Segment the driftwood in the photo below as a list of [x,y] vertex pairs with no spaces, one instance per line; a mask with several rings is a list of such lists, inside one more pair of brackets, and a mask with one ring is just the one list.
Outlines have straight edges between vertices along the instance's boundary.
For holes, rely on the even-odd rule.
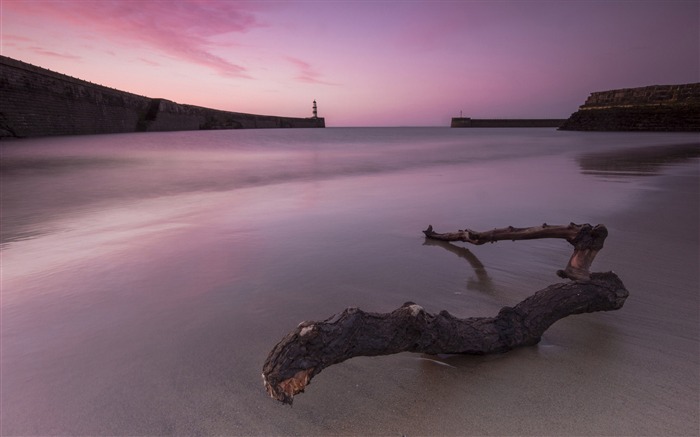
[[557,271],[559,277],[576,280],[586,279],[590,276],[589,268],[598,252],[603,248],[603,244],[608,234],[607,228],[603,225],[598,225],[594,227],[589,224],[549,225],[545,224],[540,226],[524,228],[517,228],[511,227],[495,229],[483,232],[476,232],[468,229],[445,233],[435,233],[431,225],[423,232],[428,238],[445,241],[459,241],[479,245],[504,240],[522,240],[552,238],[566,239],[574,247],[574,251],[565,269]]
[[263,366],[263,380],[266,390],[271,397],[285,403],[291,404],[295,395],[303,391],[314,376],[327,367],[357,356],[374,356],[408,352],[431,354],[483,354],[502,353],[517,347],[537,344],[545,331],[556,321],[573,314],[615,310],[622,307],[629,293],[615,273],[589,273],[588,269],[596,254],[601,248],[607,232],[604,226],[577,225],[573,224],[566,226],[540,226],[532,228],[506,228],[480,233],[467,230],[444,234],[433,233],[431,226],[424,232],[426,237],[446,241],[463,241],[478,244],[506,239],[565,238],[574,246],[574,254],[561,275],[576,280],[566,283],[555,284],[537,292],[513,307],[503,307],[496,316],[460,319],[445,311],[432,315],[416,304],[409,302],[390,313],[369,313],[356,308],[349,308],[321,322],[302,322],[273,348]]

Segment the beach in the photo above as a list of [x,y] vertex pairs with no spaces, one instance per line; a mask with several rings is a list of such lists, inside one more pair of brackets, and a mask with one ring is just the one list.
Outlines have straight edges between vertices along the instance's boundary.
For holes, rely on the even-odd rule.
[[[65,151],[42,161],[48,138],[19,151],[4,149],[3,187],[3,219],[8,225],[2,239],[2,435],[697,435],[700,424],[700,275],[700,170],[697,140],[686,134],[569,134],[548,129],[501,131],[327,129],[320,133],[229,132],[125,135],[62,140]],[[260,375],[265,358],[274,345],[303,320],[324,320],[350,306],[373,312],[390,312],[409,300],[434,313],[445,310],[458,317],[489,316],[560,280],[554,273],[565,266],[572,249],[564,240],[502,242],[480,246],[438,244],[425,239],[421,231],[431,223],[437,231],[571,223],[605,224],[610,233],[591,270],[616,272],[631,294],[619,311],[571,316],[552,325],[538,345],[489,356],[434,356],[406,353],[377,357],[358,357],[324,369],[290,407],[268,398]],[[117,159],[103,151],[85,158],[87,146],[74,146],[78,141],[130,143]],[[190,151],[186,148],[203,140],[230,145],[232,134],[242,146]],[[175,148],[158,149],[160,139]]]

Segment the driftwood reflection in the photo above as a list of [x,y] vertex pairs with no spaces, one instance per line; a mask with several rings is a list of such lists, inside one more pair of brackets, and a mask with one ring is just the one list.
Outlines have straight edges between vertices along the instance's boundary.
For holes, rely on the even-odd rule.
[[659,174],[663,167],[675,164],[679,164],[700,157],[700,142],[686,144],[651,146],[630,148],[619,150],[604,152],[584,154],[577,158],[583,174],[611,176],[649,176]]
[[494,287],[493,282],[481,261],[468,249],[464,247],[458,246],[449,242],[426,238],[423,245],[428,246],[438,246],[466,260],[473,269],[476,275],[476,281],[471,276],[467,281],[467,289],[490,293],[494,293]]

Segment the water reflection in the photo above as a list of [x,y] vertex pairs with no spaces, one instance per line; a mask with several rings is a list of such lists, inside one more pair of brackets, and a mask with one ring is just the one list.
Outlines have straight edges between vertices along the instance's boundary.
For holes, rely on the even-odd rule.
[[0,172],[4,175],[21,175],[43,173],[73,172],[82,169],[88,169],[92,167],[114,167],[118,165],[124,165],[132,163],[134,159],[111,157],[95,157],[59,156],[49,158],[40,156],[4,156],[0,163]]
[[584,154],[579,156],[577,160],[581,168],[581,173],[586,174],[610,177],[645,176],[658,175],[665,166],[683,163],[700,156],[700,142],[683,144],[637,147],[611,151]]
[[476,274],[476,281],[471,276],[467,281],[467,290],[475,290],[492,294],[494,293],[494,287],[493,282],[488,273],[484,265],[469,249],[455,245],[449,242],[426,238],[423,245],[428,246],[438,246],[466,260],[473,269]]

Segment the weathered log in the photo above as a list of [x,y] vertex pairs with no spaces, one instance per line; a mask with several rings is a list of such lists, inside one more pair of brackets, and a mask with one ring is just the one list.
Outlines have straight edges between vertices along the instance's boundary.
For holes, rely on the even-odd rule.
[[460,241],[477,245],[504,240],[522,240],[552,238],[558,238],[565,239],[574,247],[574,251],[565,269],[557,271],[557,276],[574,280],[584,280],[589,278],[590,274],[589,269],[597,253],[603,248],[604,242],[608,234],[607,228],[603,225],[598,225],[594,227],[589,224],[549,225],[545,223],[540,226],[521,228],[508,227],[479,232],[467,229],[455,232],[443,233],[434,232],[431,224],[423,232],[427,238],[445,241]]
[[406,352],[433,354],[481,354],[502,353],[517,347],[537,344],[545,331],[556,321],[573,314],[620,309],[629,294],[621,281],[613,272],[591,274],[588,280],[555,284],[537,292],[513,307],[503,307],[495,317],[458,318],[445,311],[435,315],[428,313],[419,305],[409,302],[391,313],[369,313],[352,307],[322,322],[303,322],[279,342],[270,353],[263,367],[263,381],[268,394],[281,402],[291,404],[294,396],[304,390],[313,377],[329,366],[357,356],[375,356]]

